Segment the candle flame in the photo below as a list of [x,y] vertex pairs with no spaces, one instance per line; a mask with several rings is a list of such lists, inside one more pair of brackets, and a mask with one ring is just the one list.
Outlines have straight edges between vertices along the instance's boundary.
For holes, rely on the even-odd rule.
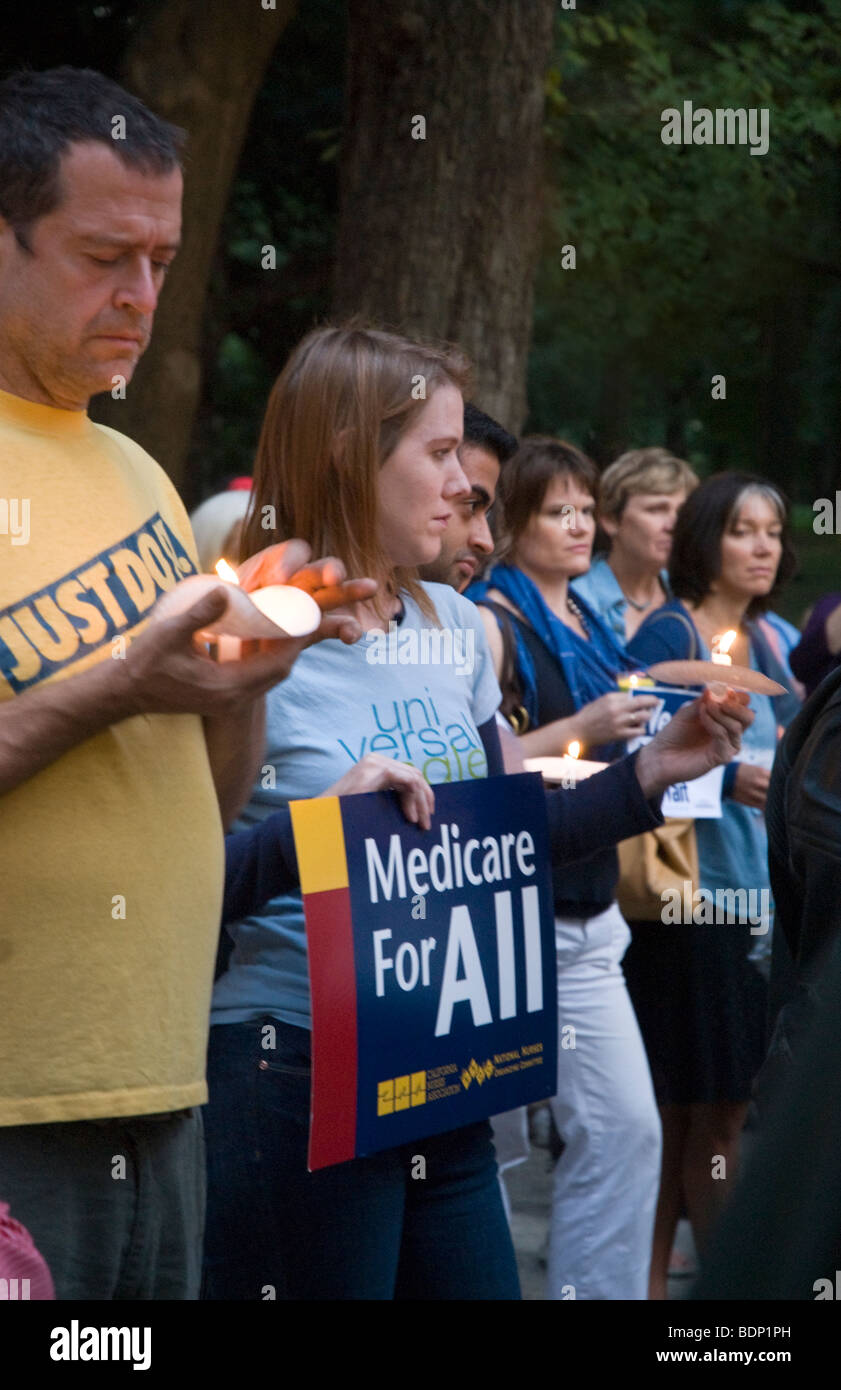
[[714,637],[711,649],[712,660],[718,664],[732,665],[732,659],[728,654],[730,648],[736,640],[738,635],[737,631],[732,629]]
[[231,565],[222,557],[215,566],[216,572],[219,577],[227,582],[239,585],[238,575]]
[[573,759],[578,759],[580,755],[581,747],[579,740],[572,740],[568,746],[567,753],[568,756]]

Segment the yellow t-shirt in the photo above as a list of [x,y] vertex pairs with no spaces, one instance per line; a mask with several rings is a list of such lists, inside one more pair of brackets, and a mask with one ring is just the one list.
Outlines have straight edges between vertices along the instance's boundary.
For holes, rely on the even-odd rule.
[[[204,1103],[209,1004],[221,906],[224,865],[222,828],[199,716],[157,715],[128,718],[79,745],[0,799],[0,1125],[148,1114]],[[23,697],[43,683],[70,678],[98,661],[118,659],[122,638],[138,630],[158,596],[197,567],[193,539],[184,508],[166,475],[142,449],[116,431],[91,423],[86,413],[46,408],[0,391],[0,700]]]

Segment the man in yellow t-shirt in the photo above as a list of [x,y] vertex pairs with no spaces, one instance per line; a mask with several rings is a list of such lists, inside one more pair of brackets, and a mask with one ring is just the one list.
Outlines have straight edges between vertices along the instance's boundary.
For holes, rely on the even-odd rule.
[[[247,795],[261,751],[262,695],[287,674],[304,643],[286,639],[238,662],[214,664],[192,636],[225,610],[224,592],[217,590],[178,618],[155,618],[155,600],[198,565],[185,511],[163,471],[132,440],[89,421],[88,398],[131,374],[148,341],[159,292],[180,237],[180,133],[100,74],[63,69],[14,75],[0,83],[0,1195],[46,1255],[59,1298],[197,1298],[204,1207],[203,1150],[198,1107],[206,1101],[205,1054],[223,875],[223,829]],[[248,586],[288,578],[309,559],[305,546],[272,547],[248,573]],[[326,616],[317,636],[357,637],[352,619]],[[343,574],[321,563],[298,578],[316,589]],[[342,600],[371,593],[364,585],[339,585]],[[124,116],[125,139],[112,140],[113,115]]]

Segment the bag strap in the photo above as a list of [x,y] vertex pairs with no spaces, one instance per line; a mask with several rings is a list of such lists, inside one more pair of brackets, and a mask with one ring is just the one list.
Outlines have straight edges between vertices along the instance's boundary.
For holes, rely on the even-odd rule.
[[690,638],[690,653],[686,659],[695,660],[699,655],[699,644],[695,627],[686,615],[679,611],[674,609],[664,612],[662,608],[655,612],[647,621],[646,626],[649,627],[658,621],[673,619],[677,621],[688,631]]
[[502,697],[500,711],[518,736],[528,730],[529,716],[524,706],[522,689],[519,678],[516,656],[516,641],[511,614],[506,608],[495,601],[485,598],[476,605],[492,611],[497,621],[502,641],[502,659],[499,683]]

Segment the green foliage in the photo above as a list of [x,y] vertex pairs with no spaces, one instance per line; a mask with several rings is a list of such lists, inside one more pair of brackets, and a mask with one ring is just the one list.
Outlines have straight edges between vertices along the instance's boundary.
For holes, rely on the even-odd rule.
[[[841,168],[841,108],[837,55],[841,46],[841,3],[823,0],[809,6],[686,0],[629,0],[558,14],[555,63],[547,81],[547,133],[550,187],[546,237],[536,296],[535,337],[529,387],[531,427],[570,433],[604,454],[614,442],[662,442],[665,433],[703,466],[756,466],[791,481],[790,439],[783,454],[774,420],[786,407],[785,392],[771,400],[768,387],[793,331],[799,360],[783,370],[790,414],[799,417],[794,441],[805,494],[811,495],[823,436],[837,430],[838,304],[841,270],[837,237]],[[768,107],[771,145],[765,156],[750,155],[748,146],[665,146],[661,140],[661,111],[688,101],[705,108]],[[711,401],[710,377],[717,372],[727,376],[727,402]],[[569,242],[577,247],[576,271],[562,270],[560,247]]]

